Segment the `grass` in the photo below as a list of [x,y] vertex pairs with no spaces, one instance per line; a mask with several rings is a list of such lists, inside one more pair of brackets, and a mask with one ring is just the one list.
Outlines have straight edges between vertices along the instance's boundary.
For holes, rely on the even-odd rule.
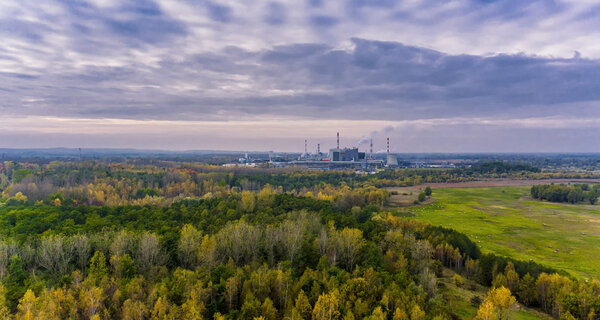
[[433,196],[437,200],[433,203],[419,208],[406,209],[414,214],[416,219],[455,229],[466,234],[481,247],[483,253],[489,252],[526,261],[530,259],[541,264],[565,271],[579,278],[600,278],[600,206],[563,204],[536,201],[528,198],[530,187],[491,187],[489,188],[458,188],[434,189]]

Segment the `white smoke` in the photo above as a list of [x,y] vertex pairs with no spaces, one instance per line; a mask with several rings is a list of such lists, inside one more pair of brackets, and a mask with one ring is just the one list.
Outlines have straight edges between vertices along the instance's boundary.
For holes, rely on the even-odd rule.
[[359,146],[366,144],[368,145],[370,142],[371,138],[366,136],[362,136],[364,137],[361,137],[359,141],[356,144],[357,147],[361,147]]

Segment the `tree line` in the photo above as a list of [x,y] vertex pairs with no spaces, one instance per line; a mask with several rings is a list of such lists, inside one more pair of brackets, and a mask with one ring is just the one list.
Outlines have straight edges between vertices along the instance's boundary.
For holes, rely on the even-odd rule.
[[587,202],[591,204],[596,204],[599,196],[600,196],[600,185],[597,184],[592,186],[588,184],[576,184],[570,185],[560,184],[558,185],[552,184],[550,185],[536,185],[531,187],[531,196],[535,199],[545,200],[553,202],[564,202],[573,204],[583,202]]

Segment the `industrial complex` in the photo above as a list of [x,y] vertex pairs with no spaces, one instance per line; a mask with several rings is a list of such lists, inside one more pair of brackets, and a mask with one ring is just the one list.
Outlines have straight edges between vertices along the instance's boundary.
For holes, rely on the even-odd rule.
[[339,141],[339,131],[337,134],[337,142],[335,148],[331,148],[327,154],[322,153],[320,149],[320,144],[317,144],[317,149],[316,153],[308,153],[307,140],[305,140],[305,148],[304,153],[300,155],[297,159],[289,161],[276,161],[270,158],[269,167],[283,167],[292,166],[305,167],[311,169],[329,170],[342,169],[353,169],[365,171],[375,171],[387,167],[397,167],[398,163],[396,155],[389,152],[389,138],[387,138],[387,157],[385,160],[375,156],[372,148],[373,144],[371,140],[369,153],[359,151],[358,147],[349,147],[341,148]]
[[335,148],[331,148],[328,152],[322,152],[320,143],[316,144],[315,152],[309,152],[308,140],[304,140],[304,153],[287,153],[261,152],[245,153],[237,162],[223,164],[228,167],[271,167],[275,168],[296,167],[318,170],[353,170],[364,173],[373,173],[383,169],[394,168],[453,168],[469,166],[471,162],[453,158],[440,158],[435,156],[431,157],[424,154],[403,154],[402,162],[398,160],[398,155],[390,152],[390,137],[386,138],[386,152],[373,152],[373,139],[370,139],[370,150],[360,151],[358,147],[366,141],[364,140],[351,147],[340,147],[340,136],[338,131]]

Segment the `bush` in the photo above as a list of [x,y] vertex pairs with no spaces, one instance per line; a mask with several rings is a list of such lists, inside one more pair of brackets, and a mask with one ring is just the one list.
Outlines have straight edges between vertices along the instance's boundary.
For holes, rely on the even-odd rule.
[[464,280],[462,276],[459,275],[461,274],[455,273],[453,277],[453,283],[458,287],[462,287],[463,283],[464,285]]
[[470,299],[471,304],[476,307],[478,307],[481,303],[482,301],[480,297],[476,295],[474,296]]
[[423,192],[419,194],[418,197],[418,201],[421,202],[425,201],[426,200],[426,196],[425,192]]
[[430,196],[432,195],[432,191],[431,187],[428,186],[426,187],[424,193],[425,191],[426,196]]

